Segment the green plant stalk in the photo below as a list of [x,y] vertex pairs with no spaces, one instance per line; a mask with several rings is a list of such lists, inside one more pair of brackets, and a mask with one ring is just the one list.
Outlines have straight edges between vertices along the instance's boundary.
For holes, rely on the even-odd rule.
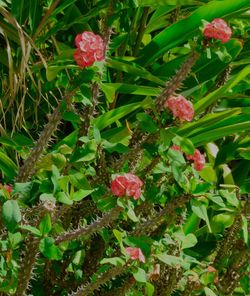
[[35,146],[31,151],[29,156],[28,157],[24,162],[23,166],[20,169],[18,174],[16,178],[16,182],[20,182],[20,183],[28,181],[30,177],[32,177],[35,172],[35,166],[38,160],[39,160],[48,144],[53,134],[57,129],[60,123],[62,115],[61,109],[62,107],[62,103],[65,102],[69,104],[71,100],[70,99],[74,92],[70,92],[72,93],[65,95],[65,96],[54,111],[52,115],[50,117],[48,122],[45,126]]
[[88,278],[97,270],[97,265],[98,267],[99,262],[102,258],[102,257],[105,253],[105,243],[100,235],[94,235],[89,243],[89,248],[85,248],[86,252],[83,268],[84,275]]
[[135,284],[134,279],[133,277],[132,280],[128,279],[127,278],[127,282],[126,280],[121,287],[115,289],[110,291],[110,292],[104,294],[104,296],[125,296],[127,292],[129,292],[130,288],[131,290]]
[[140,47],[144,34],[144,33],[146,29],[146,25],[148,16],[150,9],[150,7],[144,7],[144,9],[143,14],[141,19],[140,24],[138,31],[138,33],[136,39],[135,45],[133,53],[134,56],[137,56],[139,51]]
[[21,296],[26,295],[26,291],[29,285],[29,282],[32,276],[32,274],[37,257],[39,252],[38,250],[39,248],[40,238],[35,239],[31,237],[30,236],[26,244],[26,248],[25,255],[21,262],[19,275],[18,282],[18,286],[16,291],[15,296]]
[[[131,233],[131,235],[136,236],[145,235],[149,235],[165,221],[166,217],[172,216],[171,217],[173,221],[173,216],[177,215],[174,210],[185,205],[185,203],[189,200],[190,196],[181,196],[173,201],[167,206],[153,217],[150,221],[143,223],[141,226]],[[72,296],[88,295],[92,292],[97,289],[103,284],[110,280],[111,278],[116,276],[120,274],[125,271],[124,266],[122,269],[118,269],[114,268],[114,273],[111,272],[107,275],[113,274],[111,277],[107,276],[101,277],[101,282],[97,284],[95,283],[82,287],[76,292],[74,292],[78,294],[72,294]],[[94,225],[93,229],[88,230],[88,226],[79,230],[75,236],[74,231],[71,232],[64,238],[61,236],[56,239],[56,244],[66,240],[70,240],[78,237],[82,235],[87,235],[97,231],[104,226]],[[123,209],[121,208],[118,210],[120,211]],[[176,281],[178,277],[176,274]],[[113,220],[109,222],[111,222],[115,219],[111,219]],[[92,229],[91,225],[90,226]]]
[[178,283],[182,276],[183,272],[181,269],[167,267],[163,277],[161,277],[159,283],[157,291],[158,294],[159,292],[159,295],[166,296],[171,296],[174,291],[175,290]]
[[237,241],[239,233],[241,226],[241,219],[240,215],[237,215],[235,218],[233,225],[230,227],[224,239],[219,243],[216,256],[214,260],[214,265],[217,266],[222,259],[230,255],[235,245],[236,240]]
[[232,294],[237,286],[241,278],[244,274],[244,269],[248,264],[249,266],[250,255],[249,250],[245,248],[244,250],[239,252],[236,261],[228,268],[226,273],[223,277],[219,282],[217,286],[220,292],[224,295],[232,295]]
[[191,71],[192,68],[198,59],[200,55],[195,51],[193,51],[188,57],[187,59],[181,67],[177,72],[175,76],[173,76],[171,80],[167,83],[166,87],[160,95],[156,98],[156,102],[157,108],[160,112],[164,107],[164,104],[167,99],[172,95],[173,95],[178,88],[180,88],[182,83],[187,77]]
[[[167,219],[169,219],[170,224],[176,216],[178,214],[174,211],[178,208],[182,207],[189,201],[192,196],[188,195],[184,195],[175,199],[165,206],[160,212],[155,214],[151,219],[138,226],[131,234],[133,236],[149,235],[153,232]],[[168,226],[167,224],[166,227]]]
[[[33,236],[29,235],[26,241],[26,247],[25,251],[24,256],[21,260],[19,271],[18,284],[15,296],[21,296],[26,295],[26,291],[29,285],[30,280],[32,277],[32,273],[35,266],[36,260],[39,253],[39,244],[42,238],[41,237],[37,238],[31,237]],[[55,208],[55,204],[49,201],[45,201],[43,204],[43,207],[41,215],[41,219],[43,218],[46,213],[53,213],[53,212]],[[39,221],[37,221],[37,225],[36,226],[38,225]]]
[[105,272],[98,277],[95,282],[87,284],[87,285],[79,287],[79,289],[75,292],[71,293],[70,296],[87,296],[93,293],[94,291],[99,289],[101,285],[102,285],[108,282],[113,278],[122,273],[126,271],[125,267],[123,266],[118,266],[114,267]]
[[120,213],[123,209],[122,207],[117,206],[108,212],[109,213],[104,214],[102,218],[98,219],[89,225],[86,226],[75,230],[70,231],[58,236],[55,240],[55,244],[59,244],[63,242],[79,238],[82,236],[86,236],[91,235],[95,233],[105,227],[109,226],[110,223],[117,219]]
[[195,282],[190,280],[188,280],[186,286],[185,285],[185,290],[183,292],[182,296],[190,296],[193,291],[195,286]]
[[[79,130],[79,137],[86,136],[87,136],[90,128],[91,122],[91,120],[94,116],[95,111],[98,104],[99,90],[99,86],[97,82],[94,82],[92,85],[91,89],[92,93],[92,106],[90,106],[86,108],[82,117],[84,117],[84,121]],[[79,140],[77,144],[79,146],[81,142]]]
[[240,213],[237,214],[234,221],[232,225],[229,229],[226,236],[224,238],[219,244],[217,248],[217,252],[216,256],[214,260],[214,265],[217,266],[221,260],[227,256],[228,258],[232,252],[235,247],[237,250],[237,243],[239,236],[240,230],[242,225],[242,221],[241,214],[249,215],[250,207],[250,202],[248,199],[245,203],[244,207],[241,209]]

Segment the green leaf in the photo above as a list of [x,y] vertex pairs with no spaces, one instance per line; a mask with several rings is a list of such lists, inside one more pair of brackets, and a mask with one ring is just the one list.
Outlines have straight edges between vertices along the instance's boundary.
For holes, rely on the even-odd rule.
[[178,136],[175,136],[172,140],[172,142],[180,147],[183,152],[189,155],[193,155],[194,153],[195,148],[193,144],[189,139],[182,137]]
[[73,200],[71,199],[70,198],[68,194],[64,192],[58,192],[56,196],[56,199],[60,202],[67,205],[71,205],[73,204]]
[[78,70],[78,66],[76,65],[66,65],[60,66],[56,65],[56,66],[51,65],[47,67],[46,72],[46,77],[49,82],[55,79],[60,72],[66,69],[73,69]]
[[87,179],[84,174],[81,173],[76,171],[77,172],[74,172],[69,175],[70,181],[70,183],[76,187],[77,189],[90,190],[91,190],[91,187]]
[[196,200],[192,200],[192,205],[191,207],[193,212],[200,218],[204,220],[205,220],[206,223],[208,227],[210,233],[211,232],[212,232],[209,220],[207,213],[207,209],[205,205],[200,202]]
[[95,189],[91,190],[81,189],[73,193],[72,198],[73,201],[79,201],[81,200],[92,193],[94,190]]
[[248,242],[248,222],[246,217],[242,215],[241,214],[242,222],[242,227],[244,240],[247,245]]
[[233,76],[225,85],[218,89],[213,92],[209,93],[207,96],[200,100],[194,105],[196,114],[200,113],[206,109],[210,105],[214,103],[222,97],[224,97],[228,92],[230,90],[235,86],[242,80],[249,75],[250,71],[250,67],[249,65],[242,69],[239,73],[238,73]]
[[155,290],[153,285],[151,283],[147,282],[146,283],[146,288],[147,296],[153,296],[154,294],[154,290]]
[[136,272],[133,273],[133,276],[137,282],[139,282],[146,283],[147,281],[147,276],[145,270],[144,270],[140,268],[138,268]]
[[85,143],[83,147],[78,147],[75,152],[72,156],[71,158],[71,162],[89,161],[95,159],[97,148],[97,144],[95,140],[91,140],[86,143]]
[[48,212],[46,215],[45,213],[45,215],[41,221],[39,225],[39,229],[42,235],[48,234],[52,228],[51,218]]
[[117,108],[113,110],[111,110],[107,112],[93,120],[93,122],[99,130],[101,130],[115,122],[123,117],[136,110],[140,108],[150,108],[153,101],[149,98],[147,98],[141,102],[135,103],[134,103],[120,107]]
[[184,261],[182,258],[170,255],[164,254],[159,254],[154,256],[159,259],[159,260],[170,266],[175,267],[177,266],[175,265],[179,265],[181,266],[186,270],[190,268],[190,264]]
[[31,182],[26,182],[24,183],[15,183],[13,189],[13,195],[17,194],[18,195],[23,198],[28,198],[30,194],[31,188],[32,190],[33,183]]
[[66,111],[68,112],[64,112],[62,118],[67,121],[69,121],[73,123],[78,123],[78,125],[81,121],[78,115],[71,111]]
[[8,157],[4,151],[5,150],[0,149],[0,169],[6,176],[8,180],[13,180],[16,175],[17,169],[17,167],[15,163]]
[[52,165],[52,173],[51,180],[53,184],[54,190],[53,188],[53,193],[55,193],[59,191],[60,191],[60,186],[58,180],[60,176],[60,173],[58,169],[55,165]]
[[139,220],[134,211],[131,207],[130,207],[127,213],[128,216],[130,220],[132,220],[134,222],[138,222]]
[[138,5],[141,6],[160,7],[158,6],[169,5],[173,6],[180,5],[186,5],[195,4],[199,1],[191,0],[138,0]]
[[41,194],[39,198],[41,200],[39,201],[44,201],[48,200],[54,202],[52,203],[56,203],[56,199],[53,194],[46,193],[42,193],[44,194]]
[[20,229],[26,230],[30,232],[36,236],[40,237],[42,235],[40,231],[40,230],[35,227],[28,225],[22,225],[21,224]]
[[97,144],[100,144],[102,140],[100,131],[99,130],[96,126],[93,126],[93,132],[94,138]]
[[111,86],[113,85],[107,84],[102,83],[101,86],[103,93],[104,91],[105,96],[109,103],[112,103],[115,99],[115,88],[113,87]]
[[29,1],[21,0],[12,0],[11,3],[11,11],[14,16],[20,25],[22,25],[26,18],[27,18],[29,10],[28,3],[29,5]]
[[149,71],[133,62],[128,62],[121,59],[110,58],[108,59],[107,60],[107,66],[115,69],[119,71],[123,71],[124,72],[129,73],[129,75],[133,75],[137,77],[139,76],[140,77],[153,82],[162,86],[165,86],[165,82],[160,79],[149,72]]
[[139,64],[144,66],[150,64],[170,49],[177,46],[185,43],[189,39],[196,35],[200,34],[199,28],[202,24],[202,20],[211,21],[216,18],[221,18],[226,15],[233,13],[243,8],[248,8],[249,4],[248,0],[237,1],[227,0],[222,1],[211,1],[205,5],[203,5],[194,11],[191,15],[186,18],[182,19],[163,30],[153,38],[151,42],[146,46],[143,49],[140,53],[140,57],[138,61]]
[[182,242],[182,249],[190,248],[196,245],[198,241],[197,240],[196,236],[192,233],[187,234],[183,239]]
[[39,0],[29,0],[29,22],[31,29],[32,34],[34,34],[37,28],[42,16],[43,10],[42,2]]
[[100,261],[100,264],[106,264],[108,263],[115,266],[123,266],[125,263],[125,261],[119,257],[113,257],[111,258],[105,258]]
[[158,129],[158,127],[157,125],[149,115],[145,113],[139,113],[136,115],[136,119],[140,122],[140,128],[144,131],[150,133],[156,133]]
[[21,220],[21,212],[19,208],[19,206],[16,200],[8,200],[3,204],[2,211],[2,216],[3,222],[6,228],[11,232],[13,232],[16,227]]
[[12,249],[15,249],[22,240],[22,236],[20,232],[13,233],[9,232],[8,231],[8,235],[10,243]]
[[[230,204],[237,208],[238,207],[240,202],[239,201],[238,199],[235,191],[231,192],[227,190],[219,190],[220,195],[225,198],[228,202]],[[235,186],[234,187],[235,189]]]
[[233,223],[234,219],[234,215],[232,214],[225,213],[221,213],[213,216],[211,222],[211,227],[213,231],[213,233],[219,233],[224,231],[226,227],[227,228],[230,227]]
[[121,83],[106,83],[102,85],[104,85],[108,87],[112,87],[112,90],[113,88],[115,92],[125,94],[148,96],[157,96],[161,93],[161,89],[157,88],[158,87],[144,86],[131,84]]
[[56,166],[60,171],[63,167],[64,167],[66,163],[66,159],[64,155],[60,153],[48,153],[48,154],[42,157],[41,161],[38,162],[36,167],[39,169],[50,171],[52,170],[52,165]]
[[43,255],[47,258],[51,260],[61,260],[63,255],[63,254],[59,247],[54,244],[54,239],[50,237],[46,237],[42,239],[39,245],[39,249]]
[[119,243],[123,242],[122,241],[123,236],[124,234],[118,230],[116,229],[114,229],[113,232],[115,236]]
[[236,150],[238,151],[240,156],[245,159],[250,160],[250,148],[240,148]]
[[203,170],[199,172],[200,177],[207,182],[211,182],[212,183],[217,181],[217,176],[215,171],[212,166],[208,165],[203,169]]
[[205,286],[204,291],[206,295],[207,296],[216,296],[218,295],[214,293],[210,288],[206,287]]
[[206,130],[213,129],[214,125],[219,122],[219,123],[225,119],[227,119],[234,115],[240,114],[242,109],[238,108],[233,108],[233,109],[225,111],[212,114],[208,114],[204,116],[200,119],[196,121],[189,123],[187,123],[182,127],[178,129],[178,135],[186,137],[191,137],[189,136],[194,135],[203,132],[204,132],[205,128]]

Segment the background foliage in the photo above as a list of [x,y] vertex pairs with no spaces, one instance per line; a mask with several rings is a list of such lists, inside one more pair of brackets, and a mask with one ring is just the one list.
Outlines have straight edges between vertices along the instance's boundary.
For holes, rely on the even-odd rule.
[[[0,72],[1,78],[0,135],[1,204],[0,291],[5,295],[152,295],[249,295],[249,241],[250,143],[249,55],[250,7],[249,0],[232,1],[130,0],[119,1],[57,0],[1,0],[0,5]],[[189,123],[180,122],[165,110],[159,113],[157,103],[168,82],[189,58],[194,49],[201,53],[191,71],[177,91],[193,102],[195,110],[195,120]],[[105,63],[100,62],[81,70],[73,59],[75,35],[87,30],[99,34],[109,43]],[[143,195],[138,201],[114,197],[110,191],[110,184],[115,175],[132,171],[144,181]],[[233,30],[233,38],[223,45],[215,42],[206,48],[202,47],[202,29],[204,21],[210,22],[215,18],[224,18]],[[206,167],[198,174],[178,151],[168,150],[174,144],[179,145],[185,153],[190,154],[198,147],[206,156]],[[140,248],[147,259],[145,264],[130,260],[123,249],[128,246]]]

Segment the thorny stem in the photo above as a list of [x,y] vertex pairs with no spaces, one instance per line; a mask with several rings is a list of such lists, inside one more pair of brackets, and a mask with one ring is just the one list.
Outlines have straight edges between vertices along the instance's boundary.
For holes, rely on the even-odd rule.
[[126,270],[125,266],[118,266],[114,267],[105,272],[97,278],[95,282],[87,284],[88,285],[82,286],[76,291],[71,294],[69,295],[71,296],[86,296],[90,295],[93,291],[97,290],[102,285],[106,283],[112,279],[113,278],[122,273],[126,272]]
[[[32,276],[32,272],[34,268],[39,251],[39,244],[41,240],[41,238],[34,238],[30,234],[26,240],[26,248],[25,253],[20,265],[18,282],[18,286],[16,291],[15,296],[21,296],[26,295],[26,291],[28,287],[29,283],[30,280]],[[50,213],[54,212],[55,204],[50,202],[51,201],[46,201],[43,205],[43,211],[41,215],[41,219],[46,213]],[[37,226],[39,222],[37,220]]]
[[138,226],[131,234],[133,236],[149,235],[157,229],[166,219],[167,218],[171,217],[171,223],[173,219],[174,218],[172,217],[176,215],[175,211],[176,209],[184,206],[186,202],[188,202],[191,197],[191,196],[187,195],[186,196],[182,196],[175,199],[170,203],[165,206],[160,212],[155,214],[151,219]]
[[172,95],[174,94],[177,89],[181,87],[181,84],[186,78],[190,72],[193,66],[196,62],[198,59],[200,55],[195,51],[193,51],[181,67],[177,72],[167,84],[165,88],[161,94],[157,97],[156,102],[157,107],[160,112],[164,107],[164,104],[167,99]]
[[224,295],[232,295],[233,292],[237,286],[241,278],[244,274],[244,273],[243,269],[249,264],[250,256],[249,250],[245,247],[244,242],[243,243],[244,249],[238,252],[236,260],[232,263],[232,265],[228,267],[227,271],[224,276],[220,280],[217,286],[220,292]]
[[151,7],[145,7],[143,13],[140,23],[137,36],[133,53],[134,56],[138,56],[137,55],[139,51],[142,40],[146,27],[147,20],[150,8]]
[[219,244],[217,249],[217,253],[215,258],[214,261],[214,266],[218,265],[221,260],[227,256],[228,257],[231,253],[234,248],[237,247],[236,245],[242,223],[241,213],[248,215],[248,214],[250,210],[250,200],[247,200],[243,208],[240,213],[237,214],[234,221],[232,226],[229,229],[226,236],[224,238]]
[[30,279],[32,275],[32,271],[34,267],[38,253],[38,249],[40,241],[40,237],[39,239],[37,238],[35,239],[31,237],[30,236],[26,244],[26,252],[25,256],[22,260],[20,268],[18,283],[18,286],[16,291],[15,296],[21,296],[25,295],[25,293],[28,287]]
[[53,113],[50,117],[48,122],[45,126],[35,146],[31,151],[29,156],[28,157],[24,162],[23,166],[20,169],[18,175],[16,179],[16,182],[26,182],[28,181],[30,177],[32,177],[35,172],[35,166],[37,162],[42,155],[44,150],[47,146],[53,134],[56,130],[61,120],[62,113],[61,110],[63,101],[67,103],[67,105],[71,102],[71,98],[75,91],[74,91],[70,93],[66,95],[65,95]]
[[98,231],[107,226],[113,221],[118,218],[119,214],[124,209],[118,206],[117,206],[108,212],[109,213],[104,214],[102,218],[93,222],[91,224],[81,228],[67,232],[59,236],[55,239],[55,243],[58,244],[65,241],[76,239],[82,236],[86,235],[90,235]]

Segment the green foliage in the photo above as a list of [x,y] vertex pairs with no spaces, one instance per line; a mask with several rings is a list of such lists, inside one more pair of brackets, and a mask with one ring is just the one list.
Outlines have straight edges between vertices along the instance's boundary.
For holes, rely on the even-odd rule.
[[[1,232],[0,249],[0,293],[8,295],[94,295],[97,290],[98,295],[187,295],[249,295],[249,252],[250,170],[249,35],[249,0],[234,1],[134,0],[117,1],[99,0],[65,0],[61,1],[39,0],[2,0],[0,4],[0,74],[1,78],[0,161],[1,184],[0,189]],[[74,59],[76,35],[88,30],[101,36],[106,46],[105,61],[95,62],[91,67],[79,68]],[[203,38],[204,26],[216,18],[223,18],[233,30],[232,39],[224,44],[217,40]],[[175,116],[165,104],[168,97],[182,94],[194,107],[194,117],[190,123]],[[143,183],[139,199],[134,194],[136,183],[130,189],[128,183],[111,183],[120,175],[124,177],[127,172],[139,177]],[[197,160],[191,158],[198,149],[206,160],[203,168],[197,170]],[[114,193],[115,185],[126,191],[125,195]]]

